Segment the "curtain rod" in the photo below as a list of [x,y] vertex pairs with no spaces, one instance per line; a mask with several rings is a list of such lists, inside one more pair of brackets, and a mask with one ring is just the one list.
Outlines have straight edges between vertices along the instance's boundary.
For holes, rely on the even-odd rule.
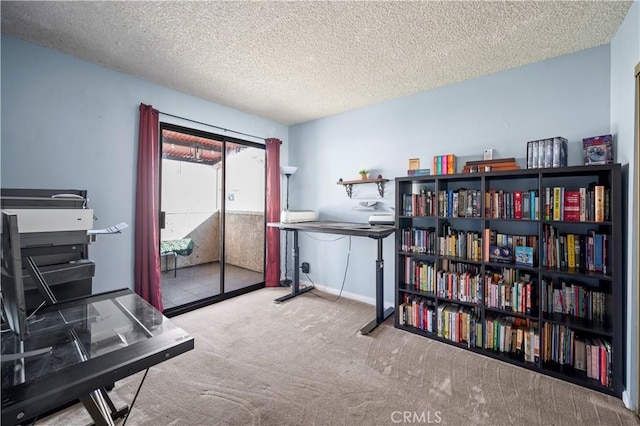
[[236,134],[252,137],[258,139],[266,140],[267,138],[262,137],[249,134],[221,127],[198,121],[183,117],[175,115],[160,111],[157,111],[161,114],[172,117],[184,120],[195,123],[214,128],[223,130],[226,132],[232,132]]

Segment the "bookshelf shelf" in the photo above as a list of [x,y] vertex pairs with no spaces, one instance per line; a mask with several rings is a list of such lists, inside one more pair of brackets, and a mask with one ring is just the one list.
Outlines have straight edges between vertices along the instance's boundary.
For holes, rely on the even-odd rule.
[[574,269],[575,270],[568,269],[564,270],[551,268],[540,267],[540,272],[544,275],[551,275],[562,276],[570,278],[579,279],[597,279],[605,281],[612,281],[613,277],[611,275],[601,274],[603,273],[585,271]]
[[544,321],[555,324],[567,326],[575,330],[606,336],[613,336],[612,328],[610,324],[605,324],[587,320],[584,319],[556,313],[551,313],[543,312],[542,317]]
[[488,268],[501,268],[505,267],[519,270],[537,272],[539,268],[529,266],[519,265],[508,263],[487,262],[483,262],[484,266]]
[[437,218],[441,220],[451,220],[458,221],[469,220],[473,220],[482,221],[483,219],[482,217],[478,217],[470,216],[469,217],[463,216],[438,216]]
[[542,369],[549,375],[579,385],[593,389],[614,396],[621,397],[614,389],[603,385],[597,380],[587,377],[586,373],[575,369],[566,365],[563,365],[552,362],[542,363]]
[[465,263],[468,264],[481,265],[483,262],[476,260],[466,258],[447,256],[437,256],[439,259],[446,260],[453,262]]
[[[396,247],[396,309],[395,326],[403,330],[618,397],[622,396],[625,346],[623,316],[624,287],[623,282],[621,168],[619,164],[486,172],[449,175],[399,177],[395,179],[397,220]],[[472,295],[479,303],[466,302],[438,296],[442,288],[450,295]],[[585,364],[585,351],[594,351],[594,362],[587,372],[572,366]],[[469,333],[462,340],[471,340],[472,345],[447,339],[452,331]],[[433,332],[412,326],[413,322],[425,320],[434,326]],[[416,291],[415,280],[422,280],[432,292]],[[529,263],[533,252],[533,266],[517,265],[514,259]],[[435,254],[413,253],[402,247],[428,251]],[[588,271],[585,264],[597,270],[606,269],[607,273]],[[593,321],[581,317],[593,311]],[[532,312],[528,314],[511,311],[509,305],[515,310]],[[573,220],[547,220],[559,217]],[[447,252],[463,256],[444,256]],[[564,358],[565,365],[555,362]]]
[[419,290],[418,290],[412,286],[407,285],[403,284],[399,284],[399,289],[404,292],[410,294],[414,294],[420,296],[435,299],[437,295],[433,292],[427,292]]
[[486,307],[485,305],[484,309],[485,311],[490,312],[496,313],[505,316],[511,316],[519,318],[528,319],[535,321],[537,321],[540,319],[536,316],[534,316],[502,309],[497,308],[493,307]]
[[443,297],[437,297],[437,301],[444,303],[449,303],[464,306],[474,307],[478,306],[478,304],[473,302],[468,302],[462,301],[455,299],[451,299]]

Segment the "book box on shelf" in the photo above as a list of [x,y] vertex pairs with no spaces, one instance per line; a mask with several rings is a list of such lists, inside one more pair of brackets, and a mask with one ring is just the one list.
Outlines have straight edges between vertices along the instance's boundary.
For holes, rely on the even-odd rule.
[[623,279],[621,184],[620,164],[462,174],[396,177],[396,327],[420,335],[609,394],[621,397],[623,386],[624,356]]

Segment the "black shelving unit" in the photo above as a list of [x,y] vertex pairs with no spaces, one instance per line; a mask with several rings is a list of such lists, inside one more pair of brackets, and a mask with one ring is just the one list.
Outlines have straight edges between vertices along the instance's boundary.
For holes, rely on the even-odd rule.
[[[625,343],[623,338],[624,332],[623,303],[625,288],[623,281],[621,168],[619,164],[444,175],[401,177],[396,178],[396,275],[396,309],[395,324],[397,328],[621,398],[623,388]],[[601,239],[606,255],[606,272],[586,270],[582,268],[556,267],[543,262],[544,240],[551,227],[562,235],[605,235]],[[573,366],[574,351],[569,354],[573,359],[562,364],[549,360],[549,351],[559,344],[544,332],[554,327],[574,333],[582,340],[609,344],[610,369],[607,373],[609,384],[605,385]],[[590,187],[603,186],[607,189],[606,202],[608,216],[597,221],[592,217],[571,221],[545,216],[546,189],[565,188],[568,192]],[[412,281],[414,263],[431,265],[429,277],[443,269],[443,263],[472,268],[475,275],[480,275],[481,288],[476,295],[477,303],[443,296],[436,288],[421,289]],[[561,289],[561,283],[580,285],[583,289],[604,294],[604,320],[587,320],[576,315],[550,312],[543,305],[543,286],[550,283],[553,289]],[[513,312],[508,308],[494,306],[486,300],[484,277],[490,273],[498,273],[502,268],[509,268],[530,276],[532,304],[526,312]],[[486,347],[488,334],[487,321],[510,319],[527,323],[539,341],[539,352],[534,362],[525,361],[523,353],[499,352]],[[485,239],[490,231],[516,235],[536,236],[534,265],[527,266],[489,261]],[[508,214],[496,216],[486,208],[487,193],[501,190],[508,193],[537,191],[539,198],[539,217],[516,218]],[[471,342],[451,340],[438,332],[438,318],[444,305],[465,311],[478,324],[467,326],[477,332],[481,325],[481,346],[477,346],[478,339],[470,338]],[[409,325],[403,316],[403,305],[407,299],[421,302],[434,312],[431,317],[433,330],[424,329],[425,324]],[[468,257],[459,253],[443,252],[442,239],[445,232],[451,233],[452,228],[459,236],[458,241],[465,239]],[[443,191],[458,193],[457,202],[463,195],[471,206],[468,210],[450,203]],[[424,247],[428,245],[429,254],[407,247],[408,234]],[[478,235],[483,239],[480,258],[469,247]],[[429,197],[428,203],[420,200],[418,196]]]

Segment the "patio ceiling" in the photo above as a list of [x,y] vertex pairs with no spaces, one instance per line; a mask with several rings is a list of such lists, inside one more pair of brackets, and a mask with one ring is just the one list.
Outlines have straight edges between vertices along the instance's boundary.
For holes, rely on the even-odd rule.
[[[213,165],[219,163],[222,159],[223,142],[212,139],[171,130],[162,130],[162,158],[167,159],[199,163]],[[243,146],[238,144],[226,142],[227,151],[231,149],[236,150],[243,148]]]

